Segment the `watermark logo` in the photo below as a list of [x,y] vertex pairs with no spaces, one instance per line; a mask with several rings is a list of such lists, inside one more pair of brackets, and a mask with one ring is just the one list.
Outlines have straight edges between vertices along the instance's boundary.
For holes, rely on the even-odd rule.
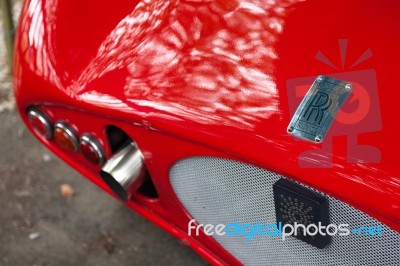
[[283,222],[264,224],[260,221],[254,224],[235,222],[227,224],[219,224],[215,225],[211,224],[197,224],[195,218],[188,222],[188,235],[190,236],[194,235],[199,236],[201,232],[208,236],[214,236],[243,237],[247,240],[253,240],[256,236],[267,237],[280,237],[284,241],[291,236],[296,236],[300,235],[313,237],[318,234],[325,236],[346,236],[353,235],[360,236],[379,237],[384,235],[384,228],[379,225],[366,226],[366,225],[355,227],[351,229],[350,225],[345,223],[341,224],[329,224],[325,226],[320,223],[314,224],[310,224],[306,225],[296,222],[293,224],[283,224]]
[[[299,167],[325,168],[332,167],[332,136],[347,136],[347,162],[352,163],[379,163],[381,159],[381,154],[378,148],[367,144],[358,144],[358,135],[364,133],[375,132],[382,129],[382,123],[379,102],[379,97],[375,70],[371,69],[359,70],[352,70],[358,65],[372,57],[372,51],[368,49],[360,55],[358,59],[350,64],[346,60],[348,39],[339,39],[339,50],[341,61],[341,66],[335,66],[323,52],[319,51],[316,54],[315,59],[326,65],[330,66],[336,72],[325,75],[335,79],[345,81],[352,84],[353,88],[347,100],[337,114],[330,129],[321,145],[321,150],[311,150],[303,152],[299,157]],[[292,116],[295,114],[297,108],[313,83],[316,77],[303,77],[291,79],[287,81],[288,98],[290,111]],[[330,107],[329,97],[320,92],[320,94],[309,107],[307,118],[317,122],[322,120],[323,115]]]

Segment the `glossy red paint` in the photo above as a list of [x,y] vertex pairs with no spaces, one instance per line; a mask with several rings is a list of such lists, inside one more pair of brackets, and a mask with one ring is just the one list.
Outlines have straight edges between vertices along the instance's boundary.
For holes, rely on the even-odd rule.
[[[239,160],[276,171],[333,196],[358,208],[400,232],[400,171],[397,167],[399,144],[396,140],[398,121],[395,108],[397,103],[396,78],[398,64],[400,60],[398,30],[400,22],[397,18],[400,4],[392,1],[334,1],[292,0],[262,1],[216,0],[156,1],[142,2],[125,0],[118,4],[111,4],[107,1],[69,1],[38,0],[25,2],[18,31],[15,61],[15,93],[21,115],[26,123],[25,111],[32,105],[40,105],[54,119],[69,119],[80,131],[93,133],[104,143],[104,125],[111,124],[121,127],[135,140],[145,155],[145,161],[160,195],[159,200],[148,200],[137,195],[128,205],[176,236],[185,240],[212,263],[239,263],[211,239],[203,235],[198,238],[190,238],[185,233],[189,216],[176,198],[169,184],[168,170],[176,160],[190,156],[211,155]],[[359,133],[358,138],[359,143],[372,145],[380,149],[381,159],[379,163],[348,163],[346,137],[333,138],[332,168],[300,167],[298,159],[305,151],[321,149],[321,145],[294,139],[285,132],[291,118],[287,85],[290,80],[324,74],[332,75],[372,69],[376,75],[382,127],[373,132]],[[79,153],[67,153],[45,139],[40,140],[68,163],[105,190],[109,191],[98,177],[99,169],[80,159]],[[340,64],[340,54],[337,46],[340,39],[348,39],[348,51],[343,70],[331,69]],[[353,67],[348,67],[368,48],[374,56]],[[314,58],[322,50],[333,62],[329,67]],[[344,112],[339,120],[348,121]],[[107,156],[111,152],[105,144]],[[305,157],[309,162],[315,158]]]

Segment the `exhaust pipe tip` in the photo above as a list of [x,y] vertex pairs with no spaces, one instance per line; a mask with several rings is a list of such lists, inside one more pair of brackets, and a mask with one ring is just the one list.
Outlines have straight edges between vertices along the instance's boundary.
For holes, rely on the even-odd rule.
[[123,201],[128,201],[134,192],[138,189],[145,179],[146,171],[142,154],[133,141],[125,145],[110,158],[105,164],[100,172],[100,175],[109,188]]
[[121,185],[113,176],[108,173],[104,171],[101,171],[100,174],[103,180],[107,185],[122,201],[127,202],[129,198],[129,196],[127,192]]

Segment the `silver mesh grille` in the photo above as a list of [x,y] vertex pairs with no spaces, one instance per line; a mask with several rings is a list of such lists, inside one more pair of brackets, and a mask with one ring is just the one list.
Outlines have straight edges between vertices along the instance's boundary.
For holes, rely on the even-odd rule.
[[[284,176],[257,167],[234,161],[210,157],[194,157],[178,161],[170,171],[170,182],[177,196],[190,214],[198,223],[207,224],[226,224],[235,222],[255,224],[259,221],[266,223],[276,223],[272,188],[274,183]],[[326,196],[329,200],[331,224],[349,223],[351,227],[379,225],[383,227],[384,236],[359,236],[351,234],[347,236],[333,236],[331,245],[324,249],[318,249],[291,236],[283,242],[280,237],[257,236],[250,240],[245,240],[245,237],[213,236],[223,247],[245,265],[388,265],[400,265],[400,239],[399,234],[366,214],[334,198]]]

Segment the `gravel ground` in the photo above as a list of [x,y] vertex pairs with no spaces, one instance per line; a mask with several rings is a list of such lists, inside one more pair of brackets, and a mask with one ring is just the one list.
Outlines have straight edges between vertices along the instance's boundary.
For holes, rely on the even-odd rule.
[[[11,78],[9,74],[9,70],[6,64],[6,55],[5,46],[3,41],[3,37],[5,33],[3,27],[1,19],[0,20],[0,112],[7,110],[14,110],[14,102],[12,90],[12,85]],[[21,1],[14,1],[13,9],[14,17],[14,24],[17,25],[18,15],[21,9]],[[0,19],[3,14],[0,9]]]
[[[11,79],[8,75],[5,60],[2,27],[0,23],[0,174],[0,265],[108,265],[159,265],[160,263],[168,265],[207,265],[204,261],[189,248],[182,245],[174,238],[104,193],[58,159],[36,141],[24,127],[14,108]],[[72,196],[68,197],[71,189],[75,190]],[[64,196],[59,190],[64,187]],[[20,7],[16,6],[17,13]]]

